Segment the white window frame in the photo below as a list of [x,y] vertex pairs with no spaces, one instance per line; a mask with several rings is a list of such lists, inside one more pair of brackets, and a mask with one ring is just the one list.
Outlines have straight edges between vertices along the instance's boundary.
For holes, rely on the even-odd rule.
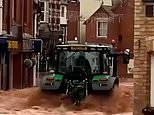
[[40,22],[47,22],[48,24],[49,20],[49,2],[47,1],[39,1],[43,3],[44,3],[44,10],[43,10],[40,12],[44,14],[44,17],[42,21],[40,18]]
[[[97,20],[96,24],[97,22],[96,31],[96,35],[98,38],[102,37],[100,38],[104,37],[102,38],[107,38],[108,32],[108,21],[106,20]],[[98,24],[99,23],[106,23],[107,24],[106,33],[105,35],[98,35],[98,29],[99,31]],[[104,31],[105,30],[104,27],[104,25],[101,29]]]
[[65,7],[63,6],[61,6],[61,17],[65,17]]

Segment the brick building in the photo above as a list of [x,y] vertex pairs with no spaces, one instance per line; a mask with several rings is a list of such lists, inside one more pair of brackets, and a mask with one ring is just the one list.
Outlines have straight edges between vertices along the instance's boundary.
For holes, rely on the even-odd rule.
[[135,0],[135,14],[134,21],[135,19],[134,28],[134,72],[134,115],[141,115],[142,113],[142,109],[146,107],[147,106],[154,107],[154,86],[153,79],[154,81],[153,74],[154,62],[153,53],[154,49],[153,45],[154,33],[154,19],[153,15],[154,15],[153,11],[154,5],[154,1],[152,0]]
[[[80,2],[77,0],[70,0],[68,3],[67,12],[68,10],[67,16],[68,22],[67,20],[68,24],[67,32],[68,36],[67,34],[67,40],[70,41],[75,40],[75,37],[79,38],[79,32],[80,30],[79,31],[80,26],[79,21],[80,21],[79,16],[80,18]],[[81,41],[79,39],[77,40]]]
[[25,46],[29,45],[28,43],[28,39],[33,37],[33,21],[32,23],[33,18],[33,0],[3,0],[3,35],[2,37],[7,41],[8,45],[8,53],[6,63],[1,65],[1,81],[0,83],[1,89],[18,88],[22,88],[30,86],[32,86],[33,70],[33,68],[31,68],[27,69],[24,65],[23,63],[25,58],[32,58],[32,51],[27,47]]
[[[134,1],[132,0],[127,0],[123,2],[121,2],[118,0],[115,2],[114,2],[112,6],[108,6],[103,4],[90,16],[91,17],[87,19],[84,24],[86,24],[86,39],[85,41],[89,44],[111,44],[111,43],[113,39],[115,40],[115,44],[114,46],[116,47],[117,51],[121,51],[127,48],[129,48],[133,53],[133,40],[134,36],[133,32],[134,16]],[[118,65],[119,63],[118,72],[120,77],[129,77],[133,75],[129,73],[128,72],[128,66],[122,63],[121,59],[119,57]],[[133,59],[133,55],[131,58]]]

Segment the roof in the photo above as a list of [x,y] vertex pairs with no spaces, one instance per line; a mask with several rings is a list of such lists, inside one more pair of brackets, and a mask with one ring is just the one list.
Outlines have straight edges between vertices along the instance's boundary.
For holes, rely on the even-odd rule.
[[94,17],[96,17],[100,18],[98,17],[102,18],[103,17],[104,19],[104,14],[102,13],[106,13],[108,17],[114,17],[114,15],[115,15],[113,11],[115,10],[113,9],[115,9],[121,4],[121,0],[116,0],[112,6],[103,5],[103,2],[101,5],[88,19],[83,23],[85,24],[89,23]]
[[[107,17],[105,16],[109,17],[112,17],[114,13],[113,13],[111,9],[112,9],[112,6],[103,5],[103,3],[89,18],[83,23],[86,24],[90,21],[95,17],[95,18],[99,17],[97,18],[102,17]],[[104,15],[105,14],[107,15]]]
[[95,47],[99,48],[103,48],[107,47],[111,48],[113,46],[110,44],[106,44],[98,45],[94,45],[80,44],[64,44],[60,45],[56,45],[56,47],[90,47],[97,48]]

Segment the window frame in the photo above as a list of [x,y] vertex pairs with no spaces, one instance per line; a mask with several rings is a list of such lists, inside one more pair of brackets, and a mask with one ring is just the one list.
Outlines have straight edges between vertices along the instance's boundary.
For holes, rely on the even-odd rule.
[[145,13],[146,17],[153,17],[154,15],[154,10],[153,12],[154,8],[154,5],[150,5],[148,4],[146,5],[145,6]]
[[[108,32],[108,21],[106,20],[97,20],[96,25],[97,23],[96,30],[96,34],[97,38],[103,38],[101,37],[106,38],[107,38]],[[98,35],[99,33],[98,23],[106,23],[107,25],[106,30],[106,34],[104,35]],[[104,29],[105,31],[104,26],[101,28],[99,29],[102,29],[104,31]],[[105,32],[103,32],[103,33],[104,33]]]
[[61,6],[61,17],[65,17],[65,7],[63,6]]
[[43,13],[43,21],[40,17],[40,22],[47,22],[48,24],[49,20],[49,17],[48,19],[49,15],[49,5],[48,1],[40,1],[40,5],[42,3],[44,3],[44,8],[43,9],[45,10],[41,10],[41,13]]

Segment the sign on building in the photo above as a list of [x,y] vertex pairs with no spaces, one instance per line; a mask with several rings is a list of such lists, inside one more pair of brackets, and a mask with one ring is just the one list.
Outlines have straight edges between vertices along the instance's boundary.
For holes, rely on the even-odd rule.
[[11,49],[18,49],[19,48],[19,44],[18,41],[16,41],[8,40],[8,48]]
[[42,43],[43,43],[41,39],[24,39],[23,42],[23,46],[22,47],[23,51],[31,51],[36,53],[41,52],[42,52]]

